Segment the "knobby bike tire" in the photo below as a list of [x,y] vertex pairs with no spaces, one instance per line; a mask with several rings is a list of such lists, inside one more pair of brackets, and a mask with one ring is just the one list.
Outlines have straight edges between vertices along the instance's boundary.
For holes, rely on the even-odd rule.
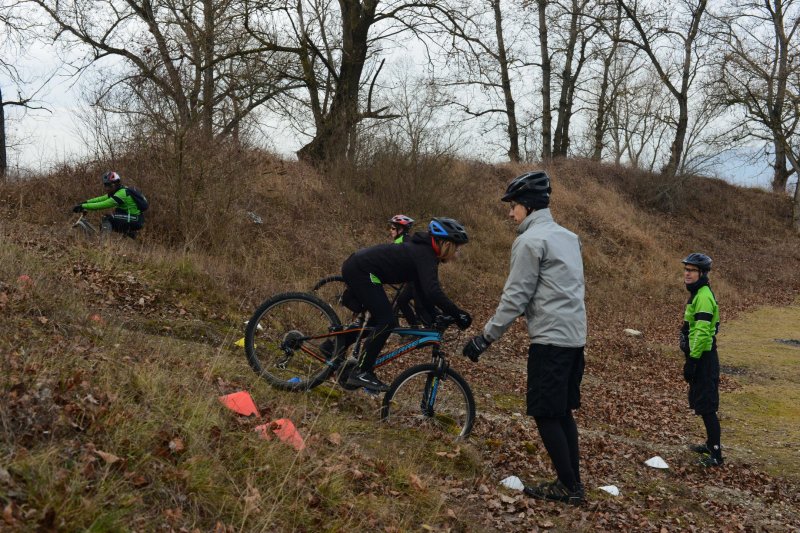
[[394,420],[400,427],[420,427],[431,426],[436,427],[455,437],[464,438],[469,436],[474,422],[476,410],[474,396],[467,382],[453,369],[447,367],[442,379],[438,380],[435,400],[432,411],[428,408],[428,396],[433,388],[438,370],[437,365],[428,363],[411,367],[399,375],[392,383],[384,397],[381,409],[381,419],[390,423]]
[[335,282],[339,282],[344,283],[344,278],[340,275],[333,275],[321,279],[313,286],[312,291],[316,292],[325,285],[331,283]]
[[277,294],[258,307],[248,322],[245,334],[245,350],[249,364],[256,373],[276,388],[294,391],[308,390],[320,384],[335,370],[330,363],[330,354],[338,353],[338,340],[336,336],[317,339],[307,339],[307,337],[327,335],[334,328],[340,325],[339,317],[328,304],[313,294],[298,292]]

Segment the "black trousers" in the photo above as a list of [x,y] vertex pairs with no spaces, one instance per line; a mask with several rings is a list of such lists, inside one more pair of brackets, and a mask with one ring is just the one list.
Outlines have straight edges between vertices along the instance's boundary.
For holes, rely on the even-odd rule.
[[688,399],[690,408],[694,410],[696,414],[701,416],[706,414],[718,412],[719,406],[719,391],[720,369],[717,350],[713,349],[707,352],[704,352],[698,361],[694,377],[689,386]]
[[144,221],[142,215],[136,216],[133,217],[125,213],[116,213],[104,216],[103,220],[109,223],[113,231],[120,233],[133,239],[143,226]]
[[393,328],[397,327],[396,319],[391,304],[382,285],[373,283],[370,277],[370,273],[362,270],[356,265],[351,256],[343,265],[342,274],[345,281],[352,294],[370,313],[366,326],[372,329],[372,333],[366,342],[359,361],[359,368],[363,370],[372,370],[375,364],[376,359],[386,342]]

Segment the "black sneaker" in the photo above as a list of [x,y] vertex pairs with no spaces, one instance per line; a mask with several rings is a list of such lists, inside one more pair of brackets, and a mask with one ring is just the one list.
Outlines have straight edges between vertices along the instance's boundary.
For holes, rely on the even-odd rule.
[[349,375],[347,382],[347,384],[355,387],[362,387],[381,392],[387,391],[389,387],[379,379],[377,377],[372,371],[360,371],[356,370]]
[[703,454],[699,460],[699,465],[703,467],[719,467],[724,464],[724,460],[721,455],[716,456],[709,454]]
[[711,454],[711,451],[706,443],[702,443],[704,444],[689,445],[689,450],[695,453],[702,454]]
[[524,493],[529,496],[536,499],[561,502],[576,506],[581,505],[585,500],[585,495],[580,484],[576,490],[571,491],[558,480],[555,481],[542,483],[534,486],[525,486]]

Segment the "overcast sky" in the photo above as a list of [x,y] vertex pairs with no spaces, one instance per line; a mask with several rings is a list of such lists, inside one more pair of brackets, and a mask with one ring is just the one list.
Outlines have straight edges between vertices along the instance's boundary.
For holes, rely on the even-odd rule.
[[[39,96],[39,101],[49,110],[27,111],[23,118],[18,108],[8,108],[8,134],[20,144],[9,150],[9,165],[13,168],[19,167],[36,172],[46,170],[59,163],[79,160],[89,153],[79,134],[82,125],[78,117],[80,113],[79,96],[82,85],[89,82],[88,78],[82,79],[68,78],[62,75],[53,79]],[[764,157],[753,157],[754,150],[749,152],[742,150],[723,154],[715,170],[718,176],[738,185],[747,186],[769,187],[771,168]],[[30,56],[22,65],[21,71],[35,83],[58,66],[58,60],[51,47],[41,45],[30,51]],[[288,132],[277,135],[271,134],[270,147],[284,157],[293,159],[295,151],[300,148],[302,140]],[[499,150],[494,153],[483,155],[491,162],[503,161],[505,155]],[[470,148],[470,156],[474,157],[477,150],[485,149],[486,143],[482,141],[480,149],[476,144],[477,138]],[[4,96],[9,99],[8,89],[4,87]]]

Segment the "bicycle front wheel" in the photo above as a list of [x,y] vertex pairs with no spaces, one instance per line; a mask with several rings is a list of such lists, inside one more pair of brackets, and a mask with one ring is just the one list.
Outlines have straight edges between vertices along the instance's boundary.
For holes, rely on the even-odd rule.
[[309,390],[324,381],[333,371],[333,354],[338,353],[337,337],[328,335],[340,324],[339,318],[329,305],[312,294],[304,293],[284,293],[275,296],[262,304],[256,311],[248,323],[245,336],[245,349],[249,364],[254,371],[275,387],[286,390]]
[[381,419],[401,427],[434,428],[454,437],[465,438],[470,434],[475,417],[475,402],[471,389],[465,380],[453,370],[448,367],[442,374],[434,364],[424,364],[409,368],[394,380],[384,397],[381,412]]

